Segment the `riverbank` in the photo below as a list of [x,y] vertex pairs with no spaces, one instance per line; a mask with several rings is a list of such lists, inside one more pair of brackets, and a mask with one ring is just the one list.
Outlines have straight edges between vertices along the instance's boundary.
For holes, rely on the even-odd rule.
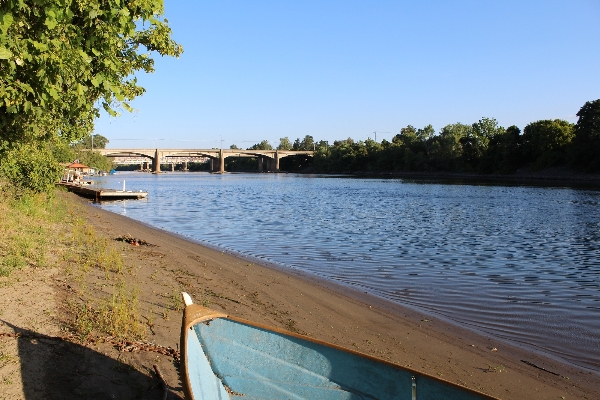
[[438,171],[434,172],[424,172],[420,171],[406,172],[371,173],[367,172],[350,174],[355,176],[384,177],[437,181],[442,181],[445,183],[468,183],[520,185],[526,185],[548,187],[567,187],[600,189],[600,173],[585,173],[567,168],[563,167],[555,167],[536,171],[529,168],[523,168],[512,174],[491,174],[459,173]]
[[[91,270],[82,282],[60,268],[40,270],[26,268],[11,276],[0,288],[2,332],[25,332],[18,343],[23,386],[38,385],[38,393],[59,393],[84,398],[91,393],[113,393],[122,398],[160,398],[152,365],[159,366],[170,388],[170,399],[181,395],[176,363],[167,350],[178,346],[181,303],[179,292],[184,290],[190,293],[196,302],[237,316],[301,333],[375,356],[505,399],[599,398],[600,376],[492,340],[423,314],[321,281],[286,272],[195,243],[164,231],[155,229],[125,217],[99,209],[73,195],[62,193],[73,211],[100,237],[108,239],[123,257],[124,278],[137,294],[137,309],[147,329],[145,339],[138,344],[115,345],[114,340],[103,338],[78,342],[67,334],[60,315],[67,311],[65,304],[73,300],[82,284],[99,297],[107,294],[105,272]],[[36,365],[44,380],[24,376]],[[10,346],[18,346],[9,338],[1,338],[8,355]],[[137,245],[115,240],[124,237],[137,238]],[[54,293],[50,298],[37,295],[38,291]]]

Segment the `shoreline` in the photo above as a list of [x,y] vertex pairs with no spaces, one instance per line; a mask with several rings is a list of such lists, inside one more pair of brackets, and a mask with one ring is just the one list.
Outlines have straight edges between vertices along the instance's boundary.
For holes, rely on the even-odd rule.
[[[557,398],[561,396],[591,398],[599,395],[600,377],[596,374],[534,352],[498,341],[428,314],[364,293],[357,289],[261,260],[208,246],[181,235],[174,234],[96,207],[81,199],[84,204],[83,217],[98,230],[111,237],[127,234],[157,245],[155,250],[131,247],[132,253],[138,253],[144,258],[159,258],[161,265],[176,272],[172,278],[193,295],[194,300],[239,317],[304,334],[424,372],[430,375],[502,398]],[[148,279],[153,272],[146,267],[140,269],[141,298],[143,304],[160,304]],[[154,330],[163,345],[176,346],[179,337],[178,326],[170,321],[166,330]]]
[[437,318],[444,331],[450,331],[457,336],[471,337],[471,335],[476,336],[471,341],[479,341],[475,338],[497,341],[501,345],[513,348],[513,352],[523,355],[519,358],[525,358],[529,355],[533,354],[540,358],[566,366],[575,370],[579,370],[595,374],[600,378],[600,372],[589,367],[580,365],[543,350],[528,344],[523,344],[504,338],[496,338],[493,334],[485,332],[485,328],[468,327],[434,310],[422,310],[418,307],[408,304],[401,304],[377,295],[363,291],[351,285],[321,277],[312,273],[292,268],[273,262],[265,260],[239,252],[207,243],[176,233],[152,226],[141,221],[133,220],[152,230],[157,230],[214,251],[224,253],[236,258],[257,264],[283,274],[297,277],[324,290],[329,290],[350,298],[360,304],[368,306],[377,306],[378,309],[397,317],[402,316],[406,317],[409,315],[413,318],[422,317]]
[[378,173],[362,172],[349,173],[348,176],[373,178],[420,179],[434,181],[453,182],[460,183],[504,185],[554,187],[568,187],[588,189],[600,189],[600,173],[583,173],[559,167],[538,171],[532,171],[528,169],[520,170],[512,174],[488,174],[443,172],[439,171],[435,172],[416,171],[412,172],[407,171],[401,172],[382,172]]

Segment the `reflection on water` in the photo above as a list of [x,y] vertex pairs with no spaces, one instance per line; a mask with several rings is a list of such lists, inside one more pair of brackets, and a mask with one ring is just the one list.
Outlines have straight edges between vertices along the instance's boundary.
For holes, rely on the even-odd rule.
[[[192,238],[345,283],[393,301],[431,312],[475,329],[552,354],[600,372],[600,191],[557,188],[452,185],[403,181],[398,179],[355,179],[300,176],[291,174],[217,175],[198,173],[177,173],[158,175],[132,173],[126,175],[128,189],[150,191],[147,201],[103,203],[101,207]],[[116,188],[125,175],[102,178],[104,186]]]

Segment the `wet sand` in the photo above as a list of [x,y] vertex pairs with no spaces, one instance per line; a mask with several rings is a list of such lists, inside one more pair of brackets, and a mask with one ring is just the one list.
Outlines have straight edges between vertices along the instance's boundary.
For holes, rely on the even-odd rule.
[[[197,302],[239,317],[283,328],[368,354],[504,399],[600,398],[600,377],[596,374],[482,336],[432,317],[354,290],[273,266],[259,264],[254,260],[207,247],[183,237],[160,230],[85,203],[82,216],[100,232],[114,238],[127,234],[156,246],[131,246],[125,255],[127,261],[138,265],[137,280],[140,293],[142,313],[157,313],[167,298],[174,297],[179,290],[187,290]],[[179,314],[155,324],[151,341],[164,346],[177,347],[179,335]],[[176,379],[176,370],[167,372],[170,379]]]

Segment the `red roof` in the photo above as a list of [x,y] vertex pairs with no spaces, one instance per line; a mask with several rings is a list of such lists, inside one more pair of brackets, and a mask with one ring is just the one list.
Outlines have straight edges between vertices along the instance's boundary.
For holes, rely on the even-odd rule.
[[73,163],[69,165],[68,164],[68,168],[89,168],[88,166],[78,163]]

